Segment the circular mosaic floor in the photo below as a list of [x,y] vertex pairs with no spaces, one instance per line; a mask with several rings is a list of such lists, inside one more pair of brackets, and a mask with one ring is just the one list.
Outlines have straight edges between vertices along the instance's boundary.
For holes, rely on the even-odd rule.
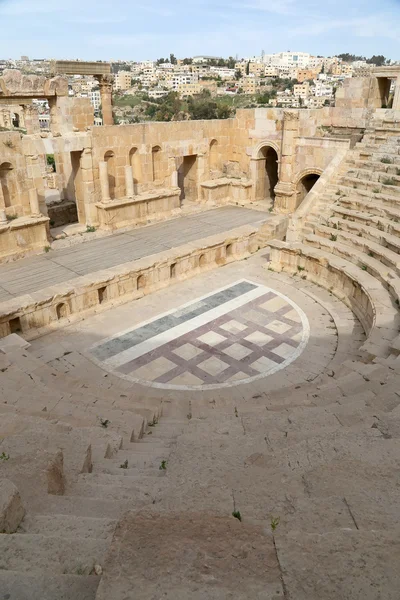
[[167,389],[212,389],[246,383],[265,377],[285,368],[301,354],[308,342],[310,329],[306,315],[295,303],[282,294],[268,287],[246,280],[240,280],[173,310],[100,342],[90,349],[91,357],[103,367],[126,379],[148,386]]

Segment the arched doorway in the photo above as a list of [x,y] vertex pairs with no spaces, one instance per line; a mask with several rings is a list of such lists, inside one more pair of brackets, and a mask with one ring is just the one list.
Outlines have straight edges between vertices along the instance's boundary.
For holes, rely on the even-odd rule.
[[278,182],[279,177],[278,174],[278,155],[276,150],[271,146],[266,145],[261,148],[258,153],[257,172],[256,200],[268,200],[273,202],[275,197],[274,189]]
[[4,202],[6,208],[11,206],[12,202],[12,182],[11,180],[13,168],[10,162],[5,162],[0,165],[0,185]]
[[309,173],[304,176],[298,181],[297,188],[297,208],[305,198],[310,191],[318,180],[320,175],[316,173]]

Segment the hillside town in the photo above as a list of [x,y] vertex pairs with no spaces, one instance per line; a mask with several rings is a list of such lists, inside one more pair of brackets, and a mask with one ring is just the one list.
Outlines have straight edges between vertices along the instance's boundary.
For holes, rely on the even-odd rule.
[[[180,59],[171,54],[166,58],[139,62],[120,60],[111,61],[113,76],[114,122],[119,125],[152,120],[160,121],[214,118],[227,118],[234,115],[236,108],[254,108],[258,106],[280,108],[320,108],[324,106],[335,106],[335,93],[346,79],[353,77],[368,77],[374,67],[393,63],[381,55],[367,58],[346,53],[331,57],[315,56],[308,53],[288,51],[244,58],[225,58],[207,55]],[[89,98],[95,112],[95,125],[103,125],[99,84],[93,76],[75,75],[69,77],[69,97]],[[31,59],[27,56],[21,56],[20,60],[0,60],[0,76],[5,69],[17,69],[26,74],[51,75],[52,61],[47,59]],[[51,111],[46,101],[35,100],[41,128],[48,131]],[[18,118],[0,116],[0,127],[19,126]]]

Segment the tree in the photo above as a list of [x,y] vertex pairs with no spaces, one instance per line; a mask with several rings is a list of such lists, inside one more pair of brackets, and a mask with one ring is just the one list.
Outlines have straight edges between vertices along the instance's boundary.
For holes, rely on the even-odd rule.
[[237,69],[235,73],[235,79],[238,80],[242,78],[242,73],[240,69]]
[[170,63],[174,65],[177,64],[177,60],[174,54],[170,54]]
[[249,75],[250,71],[250,62],[249,60],[246,66],[246,75]]
[[262,104],[263,105],[268,104],[271,97],[270,93],[266,92],[262,94],[258,96],[257,96],[256,100],[258,104]]
[[191,58],[187,58],[183,59],[183,64],[186,65],[191,65],[193,61],[193,59]]
[[385,63],[386,65],[387,59],[382,55],[373,55],[373,56],[365,61],[369,64],[374,64],[377,66],[383,66]]

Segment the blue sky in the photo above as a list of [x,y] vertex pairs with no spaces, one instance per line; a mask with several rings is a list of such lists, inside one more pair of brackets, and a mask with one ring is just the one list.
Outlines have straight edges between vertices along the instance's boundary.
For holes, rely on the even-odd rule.
[[127,59],[132,60],[155,59],[173,52],[178,58],[202,54],[240,57],[258,55],[263,48],[268,53],[290,50],[308,52],[327,56],[343,52],[365,55],[382,54],[395,60],[400,60],[400,0],[363,1],[359,0],[304,0],[300,2],[293,0],[189,0],[183,1],[137,0],[0,0],[0,58],[17,58],[24,54],[34,58],[79,58],[89,60]]

